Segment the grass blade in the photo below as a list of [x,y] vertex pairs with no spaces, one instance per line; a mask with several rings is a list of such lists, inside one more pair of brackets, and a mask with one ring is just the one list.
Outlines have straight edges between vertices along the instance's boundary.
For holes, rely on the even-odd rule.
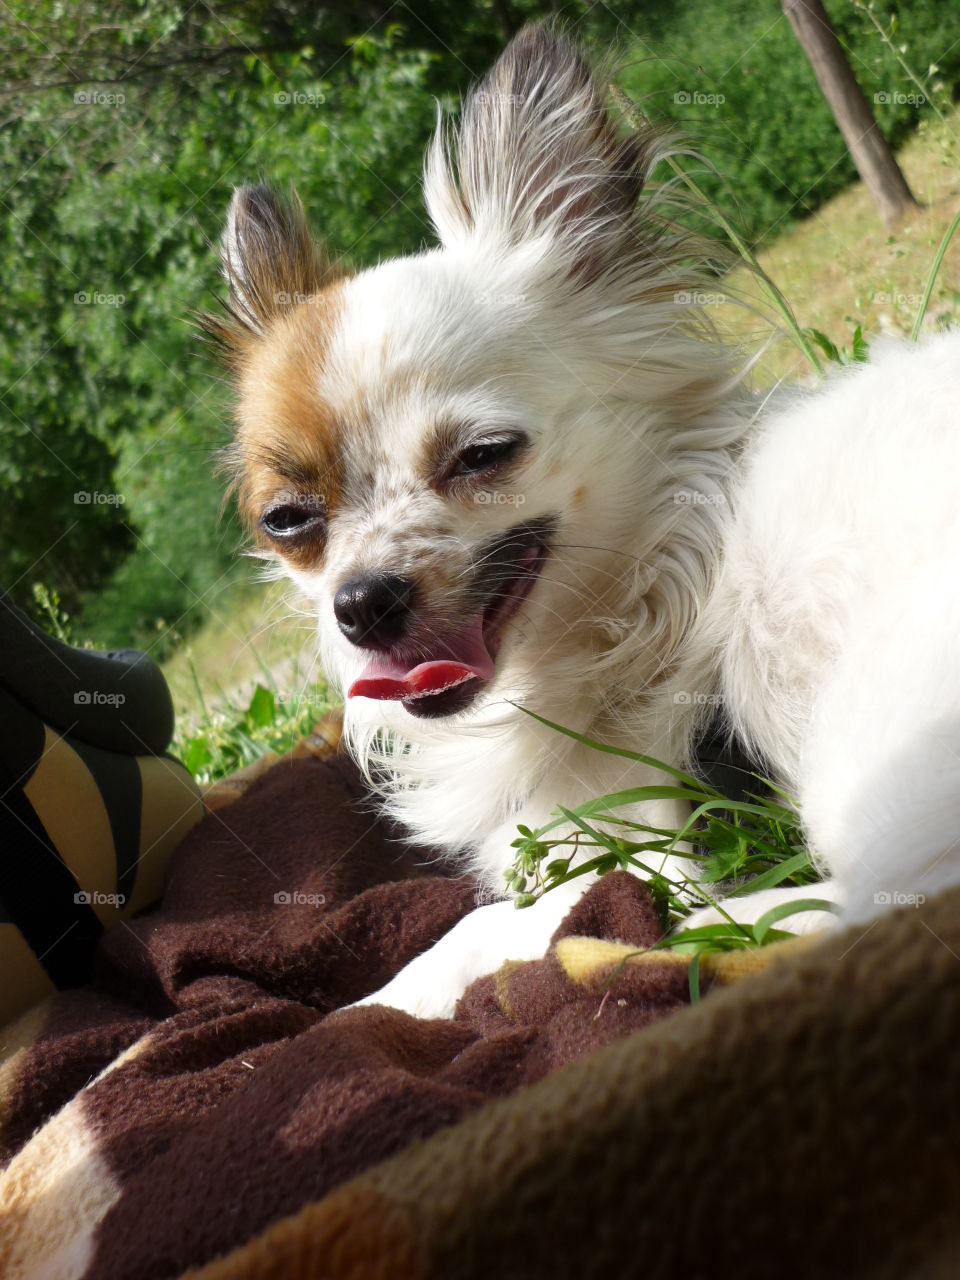
[[831,901],[821,899],[804,899],[792,902],[783,903],[767,912],[756,921],[753,927],[753,935],[758,945],[762,945],[772,925],[788,917],[802,912],[817,911],[824,911],[836,914],[840,913],[839,906]]
[[925,287],[911,333],[911,340],[916,342],[919,337],[924,317],[928,308],[933,289],[948,246],[960,223],[960,208],[950,223],[942,239],[930,269]]
[[[815,348],[798,322],[786,297],[761,265],[755,253],[717,206],[673,157],[668,156],[667,164],[702,206],[710,211],[711,216],[758,278],[773,304],[783,319],[794,341],[818,374],[822,377],[824,370]],[[645,116],[618,86],[611,86],[611,96],[634,129],[648,124]],[[710,166],[727,191],[733,192],[724,176]]]
[[813,867],[808,851],[804,850],[792,857],[787,859],[732,890],[727,896],[732,897],[741,896],[777,886],[807,866]]
[[720,793],[705,783],[682,771],[652,757],[626,749],[598,742],[584,735],[549,720],[517,703],[511,703],[525,714],[547,727],[564,735],[590,748],[606,754],[610,754],[634,761],[675,778],[684,785],[696,790],[701,794],[720,797]]
[[691,1004],[700,1001],[700,961],[702,952],[698,950],[691,958],[689,966],[689,991]]

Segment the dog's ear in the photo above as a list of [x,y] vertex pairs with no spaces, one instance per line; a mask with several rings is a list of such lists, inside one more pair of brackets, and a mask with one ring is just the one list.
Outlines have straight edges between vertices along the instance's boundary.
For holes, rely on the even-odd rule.
[[250,342],[262,336],[276,318],[320,292],[339,275],[310,231],[302,203],[294,191],[286,201],[265,185],[245,185],[234,191],[221,244],[222,269],[230,291],[225,316],[204,319],[204,326],[226,349],[227,355],[238,355]]
[[[574,43],[546,26],[536,25],[522,29],[463,105],[462,118],[451,147],[439,128],[427,160],[425,190],[428,210],[442,243],[449,246],[475,234],[511,244],[547,234],[569,247],[572,271],[592,276],[628,237],[637,201],[656,150],[652,131],[620,137],[607,115],[605,83],[594,74]],[[450,152],[456,152],[456,174]]]

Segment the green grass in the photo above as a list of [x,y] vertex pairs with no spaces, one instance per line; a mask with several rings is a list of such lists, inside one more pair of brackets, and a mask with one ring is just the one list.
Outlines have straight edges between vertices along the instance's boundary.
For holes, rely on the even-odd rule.
[[174,653],[163,666],[177,712],[177,727],[173,749],[202,785],[216,782],[270,752],[282,754],[307,735],[335,704],[324,678],[317,671],[314,618],[292,599],[289,583],[230,588],[210,602],[212,621],[188,640],[177,637]]
[[[801,327],[826,333],[839,348],[850,343],[858,326],[867,345],[885,334],[912,337],[922,307],[924,320],[917,334],[933,332],[960,323],[960,243],[954,238],[946,247],[928,299],[923,299],[931,268],[960,204],[960,112],[953,111],[925,124],[899,152],[898,159],[920,204],[892,232],[883,226],[862,183],[855,184],[769,246],[759,248],[756,255],[764,271],[778,283]],[[811,379],[810,366],[792,341],[783,340],[766,349],[756,368],[760,385]],[[741,307],[728,305],[717,308],[717,323],[734,339],[755,347],[770,330],[765,321]],[[729,281],[730,291],[755,306],[762,317],[771,315],[762,285],[747,268],[734,272]]]
[[311,733],[333,706],[325,683],[321,681],[303,685],[291,693],[280,690],[269,671],[264,672],[265,683],[257,682],[248,700],[229,695],[220,698],[215,706],[205,704],[198,684],[197,689],[200,711],[179,721],[172,749],[201,784],[206,785],[227,777],[270,752],[284,754]]
[[315,622],[304,607],[294,599],[290,583],[272,583],[268,585],[251,580],[209,593],[205,603],[210,612],[209,621],[198,631],[185,637],[173,634],[170,656],[161,664],[172,693],[178,715],[195,716],[204,706],[216,706],[224,702],[242,700],[269,671],[271,680],[284,687],[308,683],[315,664]]

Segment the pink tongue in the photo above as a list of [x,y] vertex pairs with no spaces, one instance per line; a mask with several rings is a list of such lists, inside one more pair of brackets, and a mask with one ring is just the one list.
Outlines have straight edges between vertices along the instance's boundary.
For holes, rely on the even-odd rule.
[[444,656],[423,662],[411,668],[384,654],[376,655],[348,691],[348,697],[365,697],[381,700],[396,700],[435,694],[471,679],[490,680],[494,671],[494,664],[483,639],[483,613],[478,613],[465,627],[449,636],[443,644]]

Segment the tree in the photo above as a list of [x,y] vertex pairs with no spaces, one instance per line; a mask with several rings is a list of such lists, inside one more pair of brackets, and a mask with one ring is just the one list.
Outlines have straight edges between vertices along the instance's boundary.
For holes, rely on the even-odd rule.
[[831,109],[859,173],[887,225],[894,224],[917,203],[889,146],[882,134],[820,0],[782,0],[782,7],[810,62],[819,85]]

